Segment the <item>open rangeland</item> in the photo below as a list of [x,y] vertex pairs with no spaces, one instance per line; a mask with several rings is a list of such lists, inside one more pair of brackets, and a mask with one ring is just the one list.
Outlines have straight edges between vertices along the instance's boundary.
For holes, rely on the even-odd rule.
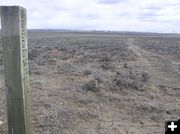
[[[29,60],[30,80],[30,93],[33,133],[36,134],[160,134],[164,133],[165,120],[171,120],[180,118],[180,37],[167,35],[136,35],[135,33],[130,35],[124,35],[116,33],[106,32],[71,32],[41,31],[28,31]],[[0,134],[5,134],[7,130],[5,86],[4,81],[4,73],[2,56],[2,42],[0,45]]]

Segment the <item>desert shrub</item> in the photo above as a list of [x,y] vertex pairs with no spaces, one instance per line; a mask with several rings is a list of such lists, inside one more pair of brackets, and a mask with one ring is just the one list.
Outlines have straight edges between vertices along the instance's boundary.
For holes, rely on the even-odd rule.
[[82,87],[83,90],[86,91],[91,91],[95,92],[99,91],[99,88],[98,83],[95,79],[91,79],[91,80],[85,83]]
[[94,79],[96,80],[98,84],[101,83],[103,83],[104,80],[102,75],[97,74],[93,74]]
[[31,50],[33,49],[29,50],[28,56],[30,60],[33,60],[38,57],[38,53],[37,49],[35,49]]
[[86,68],[83,72],[84,76],[85,74],[86,76],[91,74],[92,73],[91,70],[87,69]]
[[105,62],[116,61],[116,60],[120,61],[125,60],[125,61],[134,60],[136,59],[136,55],[129,49],[127,44],[125,43],[126,41],[122,39],[118,40],[114,39],[103,39],[99,38],[97,39],[93,39],[89,40],[88,45],[87,44],[83,44],[86,46],[82,46],[85,48],[83,49],[88,51],[88,56],[86,53],[85,58],[86,58],[90,59],[87,61],[93,61],[97,59],[100,62]]
[[3,51],[1,47],[0,49],[0,65],[4,64],[3,63]]
[[85,121],[89,121],[93,119],[97,119],[98,117],[97,113],[95,113],[91,111],[87,110],[88,111],[81,111],[78,113],[78,117],[81,119]]
[[123,65],[124,68],[128,68],[128,65],[126,61]]
[[116,85],[117,86],[121,88],[122,89],[124,88],[131,89],[129,88],[133,89],[140,90],[144,89],[147,85],[150,78],[149,74],[143,71],[134,70],[130,70],[130,68],[127,72],[119,73],[118,73],[116,77],[113,81]]
[[28,55],[29,59],[31,60],[35,60],[37,58],[42,57],[40,56],[46,52],[45,48],[41,47],[43,46],[36,45],[38,46],[32,46],[34,47],[30,46],[28,50],[29,50]]
[[76,71],[75,65],[74,67],[73,65],[68,63],[63,63],[65,64],[58,64],[56,67],[57,73],[62,74],[70,74],[74,72],[75,71]]
[[180,55],[180,40],[176,38],[171,38],[173,39],[167,38],[161,38],[153,39],[149,38],[151,39],[136,39],[135,44],[138,45],[144,49],[158,54],[165,54],[174,55],[175,58],[179,59]]
[[34,63],[40,66],[48,65],[47,64],[47,60],[45,58],[39,57],[41,58],[37,58],[37,61],[36,59]]
[[29,74],[35,74],[39,75],[43,74],[42,69],[38,66],[35,64],[31,63],[30,65],[29,63]]
[[[53,133],[57,133],[55,134],[59,133],[59,128],[63,129],[65,128],[69,128],[73,127],[75,118],[74,120],[73,112],[69,110],[67,110],[60,108],[54,109],[53,107],[53,110],[47,110],[41,114],[42,115],[36,117],[36,121],[37,121],[40,127],[39,126],[39,131],[46,131],[47,133],[45,134]],[[44,132],[40,132],[42,133]]]
[[102,62],[110,62],[111,61],[111,57],[110,56],[106,54],[101,54],[103,55],[98,58],[100,58],[99,61]]
[[48,66],[49,65],[55,65],[57,63],[57,59],[55,58],[51,58],[47,59]]
[[79,65],[83,65],[87,64],[88,61],[87,58],[81,57],[79,58],[77,58],[75,62],[75,63]]
[[103,62],[101,65],[102,69],[104,70],[108,70],[112,67],[110,63],[108,62]]
[[134,109],[134,113],[135,111],[141,114],[148,113],[154,113],[159,114],[163,112],[165,110],[163,109],[162,109],[159,105],[158,101],[154,100],[153,101],[146,103],[140,104],[133,106],[135,110]]
[[103,81],[103,89],[106,90],[113,91],[122,90],[122,88],[118,86],[117,85],[114,81],[106,79],[107,80]]
[[3,59],[1,55],[0,56],[0,66],[4,65],[3,64]]
[[0,47],[0,54],[4,53],[3,52],[2,47]]
[[92,62],[96,61],[96,58],[97,60],[99,56],[98,53],[95,53],[91,52],[93,53],[88,53],[83,56],[84,60],[85,58],[87,62]]
[[65,60],[63,61],[70,59],[68,58],[72,58],[67,54],[63,54],[60,58],[61,60]]

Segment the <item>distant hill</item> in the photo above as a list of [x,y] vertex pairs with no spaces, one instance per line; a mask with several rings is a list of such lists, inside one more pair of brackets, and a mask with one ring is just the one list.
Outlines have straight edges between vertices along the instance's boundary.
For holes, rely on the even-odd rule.
[[180,38],[180,34],[174,33],[160,33],[144,32],[128,31],[105,31],[91,30],[87,31],[89,30],[78,30],[74,29],[70,30],[64,29],[28,29],[28,31],[33,32],[70,32],[77,33],[75,32],[82,33],[89,33],[104,34],[112,34],[116,35],[129,36],[144,36],[142,37],[146,36],[150,36],[154,37],[152,36],[159,37],[176,37]]

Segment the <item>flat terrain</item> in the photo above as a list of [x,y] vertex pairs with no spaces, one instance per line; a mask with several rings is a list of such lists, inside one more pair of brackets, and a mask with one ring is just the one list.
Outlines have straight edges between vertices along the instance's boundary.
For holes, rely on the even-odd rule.
[[[180,36],[150,35],[123,35],[116,33],[104,32],[64,32],[32,31],[28,33],[30,80],[31,107],[33,130],[33,134],[160,134],[164,133],[164,124],[166,120],[171,120],[180,118]],[[2,58],[2,43],[0,47],[0,134],[5,134],[7,131],[6,106],[3,63]]]

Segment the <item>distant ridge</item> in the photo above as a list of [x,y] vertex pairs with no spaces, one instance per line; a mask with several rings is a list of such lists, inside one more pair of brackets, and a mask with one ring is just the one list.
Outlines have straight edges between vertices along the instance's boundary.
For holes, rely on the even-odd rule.
[[129,36],[150,36],[154,37],[152,36],[159,37],[176,37],[180,38],[180,34],[176,33],[158,33],[148,32],[144,32],[128,31],[111,31],[95,30],[85,30],[69,29],[71,30],[65,29],[28,29],[29,32],[70,32],[77,33],[75,32],[80,33],[89,33],[110,34],[116,35]]

